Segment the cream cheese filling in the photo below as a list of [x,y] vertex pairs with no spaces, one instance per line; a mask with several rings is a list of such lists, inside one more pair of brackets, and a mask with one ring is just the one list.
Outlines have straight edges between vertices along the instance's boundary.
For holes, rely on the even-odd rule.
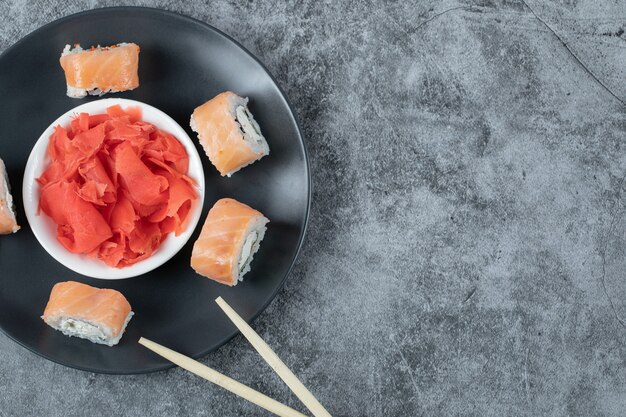
[[258,124],[245,106],[238,106],[236,109],[236,116],[237,120],[248,139],[253,141],[257,143],[257,144],[262,143],[262,137],[260,133],[260,128]]
[[241,272],[248,263],[252,252],[252,249],[258,238],[258,232],[254,231],[247,235],[242,248],[241,254],[238,265]]
[[11,196],[8,180],[8,178],[5,178],[5,181],[3,185],[4,191],[4,201],[6,205],[12,216],[14,216],[12,194]]
[[[0,177],[0,188],[3,192],[3,195],[0,195],[0,213],[6,209],[10,218],[14,222],[16,222],[15,208],[9,182],[8,175],[6,171],[6,168],[0,160],[0,170],[4,170],[0,174],[0,175],[4,174],[4,178]],[[14,224],[12,231],[14,233],[19,230],[19,226]]]
[[100,340],[106,340],[107,338],[102,329],[94,325],[87,322],[70,318],[63,318],[59,325],[59,329],[66,333],[70,334],[81,335],[90,338],[97,338]]

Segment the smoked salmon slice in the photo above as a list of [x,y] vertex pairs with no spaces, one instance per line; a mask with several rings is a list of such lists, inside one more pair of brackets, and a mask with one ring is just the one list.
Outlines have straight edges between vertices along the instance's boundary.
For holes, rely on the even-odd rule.
[[194,245],[191,260],[191,266],[199,274],[229,286],[233,286],[243,279],[244,274],[248,272],[254,255],[258,250],[266,231],[266,226],[269,221],[262,213],[248,206],[233,199],[226,198],[217,201],[209,212],[201,231],[200,235]]
[[78,44],[73,47],[66,45],[60,59],[60,63],[65,73],[67,88],[67,96],[75,98],[82,98],[88,95],[101,95],[111,92],[120,92],[134,89],[139,86],[138,68],[140,47],[133,43],[122,43],[107,47],[93,47],[84,51]]
[[42,318],[47,324],[66,335],[87,339],[93,342],[110,346],[116,345],[121,338],[133,314],[130,304],[122,294],[116,290],[95,288],[85,284],[71,281],[56,283],[52,290]]
[[269,154],[269,147],[261,132],[258,124],[254,119],[247,106],[248,98],[243,98],[232,92],[228,91],[220,94],[195,109],[191,117],[190,126],[197,133],[200,142],[212,163],[222,176],[230,176],[237,171]]
[[84,113],[77,115],[67,128],[58,125],[49,139],[48,152],[51,162],[38,179],[41,193],[39,208],[57,224],[57,239],[68,251],[95,257],[114,267],[125,267],[145,259],[155,252],[169,233],[180,234],[186,228],[189,212],[197,195],[194,182],[187,175],[189,159],[184,147],[174,136],[142,121],[140,112],[135,108],[123,109],[119,106],[112,106],[103,114],[91,115]]

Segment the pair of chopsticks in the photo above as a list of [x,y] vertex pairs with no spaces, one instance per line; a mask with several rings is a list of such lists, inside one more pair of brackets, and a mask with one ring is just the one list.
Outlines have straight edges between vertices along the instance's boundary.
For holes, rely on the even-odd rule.
[[[188,357],[142,337],[139,343],[161,356],[181,367],[245,399],[281,417],[305,417],[303,414],[279,402]],[[312,413],[316,417],[332,417],[329,413],[262,339],[222,298],[218,297],[215,301],[262,357]]]

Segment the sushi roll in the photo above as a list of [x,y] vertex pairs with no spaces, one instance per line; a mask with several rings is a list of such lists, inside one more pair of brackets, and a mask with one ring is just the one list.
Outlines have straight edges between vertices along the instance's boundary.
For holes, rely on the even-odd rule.
[[60,63],[65,73],[67,88],[67,96],[74,98],[82,98],[88,95],[101,95],[111,92],[120,92],[134,89],[139,86],[138,70],[139,54],[140,50],[139,46],[133,43],[122,43],[107,47],[95,47],[85,50],[77,44],[72,47],[66,44],[60,59]]
[[114,346],[119,342],[132,315],[131,306],[123,295],[116,290],[95,288],[85,284],[71,281],[56,283],[53,288],[42,318],[46,324],[68,336],[74,336],[89,340],[94,343]]
[[231,286],[236,285],[250,269],[250,264],[264,237],[268,220],[262,213],[233,199],[225,198],[216,202],[209,212],[198,239],[193,246],[191,261],[192,268],[199,274],[221,283]]
[[3,161],[0,158],[0,234],[9,234],[17,232],[20,228],[16,221],[13,200],[10,190],[10,187],[8,179],[8,175]]
[[211,162],[222,176],[230,176],[237,171],[269,154],[269,147],[257,123],[247,107],[248,98],[243,98],[232,92],[228,91],[220,94],[195,109],[191,117],[190,126],[198,135],[199,140]]

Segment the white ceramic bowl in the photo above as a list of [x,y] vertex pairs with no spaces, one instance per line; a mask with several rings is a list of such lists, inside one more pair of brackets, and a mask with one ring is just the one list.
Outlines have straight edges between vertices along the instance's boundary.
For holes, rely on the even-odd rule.
[[[149,105],[135,100],[108,98],[86,103],[76,107],[62,115],[44,131],[34,146],[26,165],[23,183],[23,200],[26,216],[33,232],[44,249],[59,262],[71,270],[90,277],[105,279],[120,279],[134,277],[148,272],[162,265],[176,254],[186,243],[195,229],[201,214],[205,188],[204,175],[201,160],[192,141],[183,128],[165,113]],[[40,188],[36,180],[43,172],[50,162],[47,153],[48,140],[56,125],[68,126],[72,118],[79,113],[84,112],[91,114],[105,113],[107,107],[117,104],[124,108],[133,106],[142,108],[142,119],[173,135],[183,144],[189,157],[189,169],[188,174],[197,184],[198,199],[194,203],[189,214],[190,218],[187,226],[183,233],[178,236],[170,233],[153,255],[146,259],[128,267],[120,268],[113,268],[101,261],[90,257],[69,252],[56,240],[57,226],[45,213],[37,214],[40,195]]]

